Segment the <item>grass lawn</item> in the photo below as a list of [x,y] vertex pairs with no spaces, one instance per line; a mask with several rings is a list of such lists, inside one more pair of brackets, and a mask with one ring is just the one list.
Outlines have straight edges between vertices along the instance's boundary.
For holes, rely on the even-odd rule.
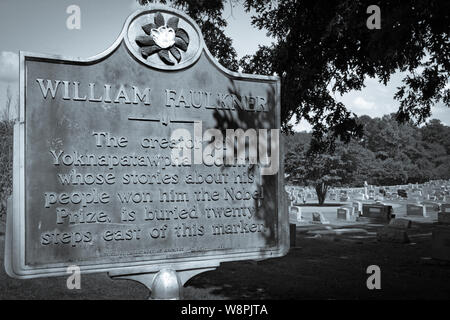
[[[222,264],[217,270],[201,274],[189,280],[184,289],[184,299],[385,299],[449,299],[450,292],[450,264],[430,260],[432,223],[423,224],[415,222],[410,232],[411,244],[382,243],[377,241],[375,236],[378,225],[337,226],[326,228],[322,226],[297,228],[296,246],[285,257],[257,262],[235,262]],[[66,277],[60,277],[24,280],[16,280],[8,277],[2,267],[0,273],[0,299],[145,299],[149,296],[147,289],[139,283],[123,280],[112,280],[105,274],[83,275],[81,281],[82,290],[67,290],[66,285]],[[381,268],[381,290],[368,290],[366,286],[367,275],[366,268],[374,264]],[[4,235],[0,234],[1,255],[3,262]],[[344,229],[355,228],[346,232],[333,232]]]

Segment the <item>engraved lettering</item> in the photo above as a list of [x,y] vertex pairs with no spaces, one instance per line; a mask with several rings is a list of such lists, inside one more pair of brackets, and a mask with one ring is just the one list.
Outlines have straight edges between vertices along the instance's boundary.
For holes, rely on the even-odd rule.
[[121,85],[116,97],[117,98],[113,101],[116,103],[120,103],[120,99],[124,99],[124,101],[126,104],[130,104],[131,102],[129,98],[124,85]]
[[[150,88],[146,88],[144,89],[144,93],[141,93],[138,87],[134,86],[132,86],[132,87],[134,91],[134,104],[138,104],[138,99],[146,105],[150,105],[151,104],[150,99],[150,93],[151,89]],[[145,98],[145,102],[144,100]]]
[[103,98],[101,95],[99,98],[95,98],[95,83],[89,83],[89,93],[90,93],[89,97],[89,101],[94,102],[100,102],[104,99]]
[[53,82],[50,80],[46,80],[47,84],[46,87],[43,82],[45,80],[41,79],[36,79],[40,87],[42,95],[43,95],[44,99],[46,99],[49,92],[50,92],[52,98],[55,99],[56,94],[60,83],[62,81],[58,80],[55,80],[55,84],[53,87]]
[[78,82],[73,82],[74,86],[74,95],[73,100],[76,101],[85,101],[87,100],[87,96],[81,97],[79,97],[79,87],[80,83]]

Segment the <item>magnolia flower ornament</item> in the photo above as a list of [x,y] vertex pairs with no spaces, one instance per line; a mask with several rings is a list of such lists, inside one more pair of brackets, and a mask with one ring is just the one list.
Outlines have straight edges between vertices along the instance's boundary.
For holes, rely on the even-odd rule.
[[189,37],[186,31],[182,28],[178,28],[179,18],[177,17],[173,17],[169,18],[166,25],[164,18],[161,13],[156,13],[154,19],[154,23],[147,24],[141,27],[147,35],[137,37],[135,41],[141,49],[141,55],[146,59],[157,52],[163,62],[169,65],[173,65],[176,63],[171,59],[171,55],[178,63],[181,61],[182,57],[180,50],[186,53],[189,43]]
[[157,29],[152,29],[151,31],[151,35],[156,44],[157,45],[164,49],[168,48],[174,45],[175,43],[175,32],[172,28],[163,26],[162,26]]

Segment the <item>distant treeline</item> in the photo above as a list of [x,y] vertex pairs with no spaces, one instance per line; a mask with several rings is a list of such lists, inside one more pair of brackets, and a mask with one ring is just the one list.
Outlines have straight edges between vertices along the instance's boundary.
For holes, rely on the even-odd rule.
[[[393,114],[377,118],[362,116],[358,120],[364,127],[364,134],[361,140],[354,140],[347,144],[337,142],[335,151],[328,156],[326,164],[334,163],[338,164],[331,173],[324,168],[318,168],[312,163],[305,160],[311,139],[311,134],[303,132],[285,137],[286,146],[285,161],[285,170],[288,175],[287,179],[289,183],[306,184],[311,180],[311,170],[318,170],[323,175],[335,175],[334,185],[349,186],[362,186],[365,181],[374,185],[392,185],[410,183],[420,183],[435,179],[450,179],[450,127],[443,125],[439,120],[433,119],[427,124],[421,127],[410,124],[398,124]],[[306,167],[307,162],[310,168],[297,168],[301,166]],[[330,161],[330,157],[334,157],[336,161]]]
[[12,189],[12,172],[13,134],[13,121],[0,121],[0,219],[2,219],[5,212],[6,214],[6,202],[9,195],[11,195]]

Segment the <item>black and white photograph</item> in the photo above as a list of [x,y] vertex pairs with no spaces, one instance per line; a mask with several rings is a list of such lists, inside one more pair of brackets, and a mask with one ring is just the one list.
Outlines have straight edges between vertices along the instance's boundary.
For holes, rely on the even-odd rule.
[[289,310],[301,309],[300,301],[359,300],[450,300],[450,2],[443,0],[380,1],[358,0],[94,0],[0,0],[0,300],[141,300],[153,307],[164,306],[169,318],[280,318],[282,301]]

